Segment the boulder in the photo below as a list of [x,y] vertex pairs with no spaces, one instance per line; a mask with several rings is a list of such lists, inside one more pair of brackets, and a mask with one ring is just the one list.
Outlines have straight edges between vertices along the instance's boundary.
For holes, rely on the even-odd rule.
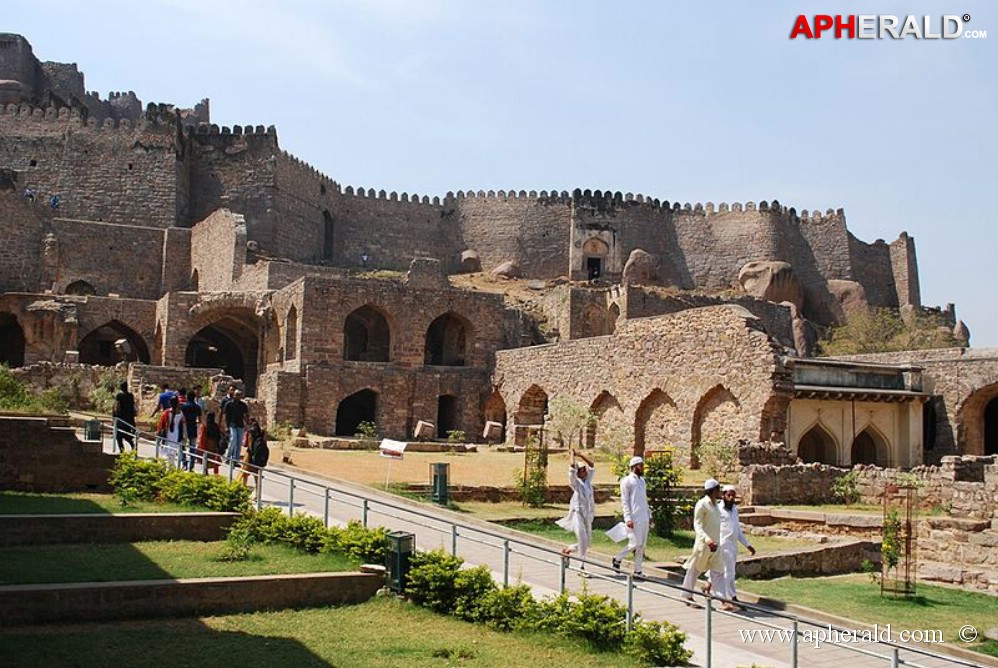
[[641,249],[636,249],[631,252],[623,270],[622,279],[623,284],[650,285],[657,282],[658,276],[658,262],[655,256]]
[[970,330],[962,320],[958,320],[955,327],[953,329],[952,334],[961,347],[969,347],[970,343]]
[[833,316],[838,323],[843,323],[853,316],[868,312],[869,306],[864,287],[858,282],[847,280],[832,279],[828,281],[828,290],[832,297],[831,308]]
[[433,258],[418,257],[413,259],[404,280],[407,286],[417,288],[437,289],[449,287],[449,282],[441,262]]
[[510,279],[519,277],[520,273],[520,269],[517,264],[517,263],[511,260],[507,260],[499,265],[491,271],[492,276]]
[[800,310],[804,304],[804,295],[801,285],[789,263],[776,261],[754,261],[746,264],[739,270],[738,277],[739,282],[746,293],[755,297],[776,303],[789,302]]
[[470,249],[462,252],[460,256],[460,273],[474,273],[482,271],[481,261],[478,252]]

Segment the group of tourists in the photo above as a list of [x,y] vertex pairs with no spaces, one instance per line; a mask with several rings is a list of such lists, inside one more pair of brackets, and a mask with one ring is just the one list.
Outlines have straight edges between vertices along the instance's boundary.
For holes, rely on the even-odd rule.
[[[265,431],[256,419],[250,416],[248,406],[242,397],[242,391],[231,385],[220,403],[219,415],[209,408],[199,388],[172,390],[168,383],[163,383],[155,407],[150,416],[160,415],[156,430],[157,437],[165,447],[176,449],[181,469],[193,471],[197,462],[204,461],[206,467],[217,474],[222,459],[243,462],[241,480],[247,485],[250,473],[264,468],[269,460],[269,449]],[[118,452],[123,452],[126,441],[135,449],[135,421],[137,412],[134,396],[129,392],[127,382],[122,382],[111,413],[115,419]]]
[[[683,565],[686,570],[683,599],[688,606],[701,607],[693,601],[696,584],[703,573],[710,575],[703,591],[715,595],[722,600],[721,608],[728,611],[739,610],[735,585],[738,544],[744,545],[753,556],[756,552],[741,529],[736,502],[737,489],[730,485],[722,486],[712,477],[704,482],[703,495],[696,503],[693,513],[694,544],[691,555]],[[633,578],[644,578],[643,561],[649,530],[652,524],[644,474],[644,459],[635,455],[628,463],[629,473],[620,480],[620,494],[627,545],[610,559],[615,572],[620,572],[623,559],[633,553]],[[573,449],[568,481],[573,492],[567,517],[558,522],[560,526],[575,533],[577,542],[561,551],[565,557],[574,554],[581,560],[580,574],[587,577],[584,559],[591,543],[595,504],[592,482],[595,476],[595,465],[592,459]]]

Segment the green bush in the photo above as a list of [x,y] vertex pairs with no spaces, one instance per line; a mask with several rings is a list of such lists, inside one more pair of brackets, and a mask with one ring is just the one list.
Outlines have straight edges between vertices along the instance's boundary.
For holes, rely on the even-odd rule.
[[538,630],[551,632],[564,636],[582,639],[593,649],[600,651],[612,651],[621,649],[626,632],[626,608],[616,600],[603,595],[590,594],[585,592],[572,598],[566,593],[540,602],[540,620],[537,626]]
[[109,481],[115,494],[120,496],[125,495],[130,499],[151,501],[156,499],[160,494],[162,481],[169,474],[170,469],[166,462],[159,460],[141,460],[133,451],[128,453],[122,453],[118,458],[110,476]]
[[282,543],[307,553],[319,553],[326,544],[327,531],[321,519],[303,514],[299,514],[292,517],[285,518]]
[[685,648],[684,645],[687,635],[669,622],[639,621],[626,635],[623,646],[625,652],[646,664],[656,666],[665,666],[684,665],[692,656],[693,652]]
[[645,459],[645,476],[648,500],[656,535],[667,538],[671,538],[676,527],[676,518],[682,513],[687,512],[688,501],[678,498],[675,488],[681,483],[683,472],[682,467],[675,465],[671,449],[653,453]]
[[833,481],[831,488],[832,495],[838,501],[844,504],[851,504],[856,503],[860,500],[860,496],[858,488],[858,477],[856,471],[849,471],[849,472]]
[[479,604],[479,617],[491,628],[502,631],[509,631],[535,627],[540,616],[540,606],[534,597],[529,586],[523,584],[515,586],[494,589],[485,594]]
[[368,421],[363,421],[358,424],[355,436],[359,438],[376,439],[379,437],[378,428],[374,422]]
[[482,565],[475,568],[461,570],[456,574],[454,583],[455,595],[454,615],[467,621],[478,622],[486,622],[481,605],[485,597],[498,589],[487,566]]
[[696,456],[699,462],[701,470],[714,478],[721,478],[731,471],[738,463],[738,450],[737,446],[722,436],[719,440],[705,441],[696,448]]
[[65,413],[68,409],[68,403],[62,392],[55,388],[47,389],[36,395],[22,382],[15,377],[13,373],[6,364],[0,364],[0,410],[8,411],[34,413]]
[[113,368],[105,368],[99,373],[97,382],[89,397],[90,403],[94,410],[100,413],[107,414],[111,414],[116,396],[120,385],[124,378]]
[[142,460],[131,452],[119,455],[109,480],[115,494],[127,501],[136,500],[161,500],[184,505],[201,506],[217,511],[242,512],[249,507],[250,490],[237,482],[231,482],[219,477],[171,469],[167,463],[161,460]]
[[269,507],[261,510],[248,512],[236,522],[231,531],[245,531],[253,541],[265,544],[280,544],[284,533],[284,526],[287,518],[278,508]]
[[417,552],[412,556],[410,570],[404,593],[414,602],[439,613],[448,613],[453,612],[457,596],[455,581],[463,561],[461,558],[449,555],[441,550],[429,552]]
[[344,553],[363,562],[380,564],[384,564],[388,545],[387,538],[388,530],[380,527],[374,528],[366,528],[358,521],[352,520],[343,528],[333,528],[329,530],[330,539],[326,539],[329,550]]

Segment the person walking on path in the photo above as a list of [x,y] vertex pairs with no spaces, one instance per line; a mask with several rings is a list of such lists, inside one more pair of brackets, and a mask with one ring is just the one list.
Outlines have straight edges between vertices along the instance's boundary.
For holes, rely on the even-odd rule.
[[124,452],[124,441],[128,441],[132,450],[135,450],[135,430],[136,408],[134,396],[129,392],[127,380],[119,385],[120,392],[116,395],[112,411],[114,422],[114,431],[116,435],[117,447],[118,452]]
[[185,424],[185,433],[188,452],[190,456],[187,461],[187,470],[194,470],[197,464],[198,452],[198,430],[202,417],[202,408],[196,403],[194,391],[188,393],[184,393],[185,399],[179,408],[183,415]]
[[266,431],[262,429],[256,419],[250,418],[249,425],[246,435],[246,450],[245,461],[242,472],[241,480],[244,485],[248,485],[248,478],[251,474],[255,474],[265,468],[269,460],[269,448],[267,444]]
[[219,471],[220,454],[219,450],[221,439],[221,431],[217,423],[213,412],[207,412],[204,417],[204,421],[200,428],[197,446],[201,456],[208,457],[208,467],[217,475]]
[[248,405],[242,400],[242,394],[241,390],[235,390],[231,401],[225,403],[224,416],[229,434],[229,449],[227,454],[229,458],[235,461],[239,461],[247,421],[249,417]]
[[714,582],[714,571],[711,572],[711,582],[714,593],[724,600],[721,608],[727,611],[734,611],[740,609],[735,604],[737,597],[735,586],[737,557],[739,543],[745,546],[752,556],[757,552],[745,536],[741,528],[736,501],[736,488],[731,485],[725,485],[721,492],[721,501],[717,504],[720,514],[720,550],[722,562],[722,575],[718,581]]
[[[594,493],[592,484],[595,474],[594,461],[574,448],[572,452],[573,461],[569,468],[569,485],[573,492],[569,506],[569,514],[558,522],[559,526],[575,533],[576,543],[567,547],[561,552],[567,557],[575,552],[582,561],[580,575],[586,577],[584,560],[592,538],[592,527],[595,511]],[[576,457],[582,460],[581,464],[574,461]]]
[[722,576],[722,563],[719,549],[720,537],[720,512],[717,506],[720,490],[720,486],[717,480],[710,478],[704,482],[704,494],[697,502],[694,508],[693,521],[695,536],[692,555],[684,564],[686,571],[683,586],[686,590],[682,596],[688,606],[698,607],[693,601],[693,592],[700,575],[707,570],[711,571],[712,581],[719,581]]
[[628,545],[612,558],[611,564],[613,569],[619,572],[622,559],[633,551],[634,555],[633,575],[643,579],[643,558],[651,520],[647,498],[646,485],[643,475],[644,461],[640,456],[630,458],[629,465],[630,473],[621,480],[620,490],[624,521],[628,530]]

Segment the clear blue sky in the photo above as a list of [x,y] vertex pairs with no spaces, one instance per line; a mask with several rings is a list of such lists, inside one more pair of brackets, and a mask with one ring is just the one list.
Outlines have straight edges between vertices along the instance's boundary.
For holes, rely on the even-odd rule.
[[[553,1],[340,0],[287,2],[172,0],[89,2],[49,0],[38,3],[7,3],[0,30],[24,34],[40,59],[79,63],[91,91],[134,90],[143,102],[170,102],[189,107],[203,97],[210,97],[214,123],[277,125],[281,146],[342,184],[433,195],[459,189],[611,189],[685,202],[775,200],[802,209],[845,208],[849,229],[863,241],[892,240],[904,229],[916,239],[923,304],[955,303],[977,346],[998,346],[998,313],[992,297],[998,229],[990,220],[998,154],[998,8],[983,0],[842,3],[720,1],[708,3]],[[912,15],[971,14],[967,29],[987,30],[990,38],[924,41],[788,39],[796,15],[817,10],[831,13]]]

